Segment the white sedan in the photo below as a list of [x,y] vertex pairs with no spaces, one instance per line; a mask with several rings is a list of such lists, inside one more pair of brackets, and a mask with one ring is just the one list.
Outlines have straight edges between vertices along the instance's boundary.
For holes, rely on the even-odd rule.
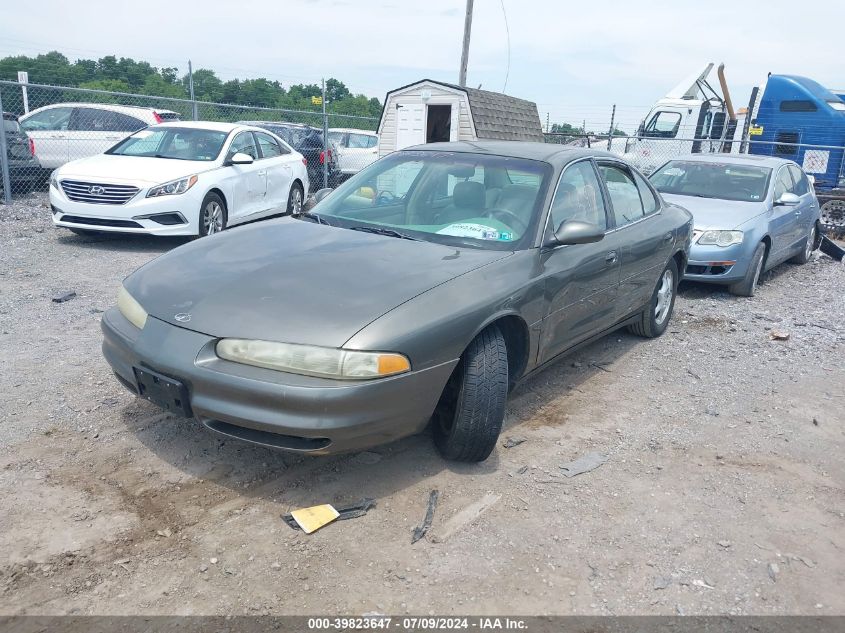
[[119,232],[168,236],[203,236],[218,232],[232,225],[282,213],[300,214],[308,181],[304,157],[275,135],[256,127],[215,122],[185,122],[155,125],[136,132],[102,154],[67,163],[52,173],[49,192],[54,224],[80,234],[96,232]]

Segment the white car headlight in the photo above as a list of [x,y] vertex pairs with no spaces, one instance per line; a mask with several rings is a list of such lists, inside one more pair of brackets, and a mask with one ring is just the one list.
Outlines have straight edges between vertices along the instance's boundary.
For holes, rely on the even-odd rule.
[[389,376],[409,371],[411,367],[408,359],[404,355],[395,353],[367,352],[305,345],[241,339],[221,339],[216,346],[217,355],[221,358],[239,363],[298,374],[339,379],[369,379]]
[[197,182],[198,178],[195,174],[187,177],[176,180],[153,187],[149,190],[146,197],[155,197],[167,195],[175,195],[185,193]]
[[714,245],[724,247],[742,243],[743,239],[743,231],[708,230],[703,232],[696,243],[703,245]]
[[59,188],[58,184],[57,173],[58,170],[53,170],[50,175],[49,181],[50,187],[57,189]]
[[125,287],[121,286],[118,295],[117,307],[124,317],[139,329],[143,329],[145,325],[148,316],[146,312],[142,307],[130,294]]

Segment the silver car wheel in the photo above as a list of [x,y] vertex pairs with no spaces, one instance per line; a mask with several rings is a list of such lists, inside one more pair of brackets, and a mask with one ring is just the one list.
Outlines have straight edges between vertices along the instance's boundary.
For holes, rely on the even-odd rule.
[[660,285],[657,291],[657,300],[655,310],[655,322],[658,326],[663,324],[668,316],[672,302],[674,287],[674,280],[672,270],[668,269],[662,274]]
[[751,287],[752,293],[757,288],[762,271],[763,265],[763,258],[760,258],[755,268],[753,279]]
[[293,187],[291,194],[292,198],[291,203],[291,213],[294,215],[299,215],[302,211],[303,202],[302,197],[302,191],[297,187]]
[[805,259],[810,259],[813,251],[816,238],[816,229],[814,225],[811,230],[809,235],[807,239],[807,243],[805,249]]
[[223,211],[221,205],[217,202],[212,200],[207,203],[203,211],[202,224],[206,235],[211,235],[220,231],[223,229]]

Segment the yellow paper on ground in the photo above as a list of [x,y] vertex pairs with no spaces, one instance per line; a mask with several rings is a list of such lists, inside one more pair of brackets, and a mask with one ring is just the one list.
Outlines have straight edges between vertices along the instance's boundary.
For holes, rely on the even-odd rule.
[[307,535],[325,525],[335,520],[339,515],[338,511],[330,504],[326,504],[291,511],[291,516]]

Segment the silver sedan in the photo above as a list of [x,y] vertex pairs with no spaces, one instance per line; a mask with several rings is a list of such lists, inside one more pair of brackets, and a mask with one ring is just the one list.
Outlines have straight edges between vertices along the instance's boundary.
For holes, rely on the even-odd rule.
[[807,263],[820,238],[820,211],[812,185],[803,170],[794,162],[773,157],[723,154],[689,155],[672,160],[653,172],[649,179],[666,201],[685,207],[694,215],[693,240],[684,278],[696,281],[728,285],[731,293],[742,296],[754,296],[761,273],[787,260],[800,264]]

